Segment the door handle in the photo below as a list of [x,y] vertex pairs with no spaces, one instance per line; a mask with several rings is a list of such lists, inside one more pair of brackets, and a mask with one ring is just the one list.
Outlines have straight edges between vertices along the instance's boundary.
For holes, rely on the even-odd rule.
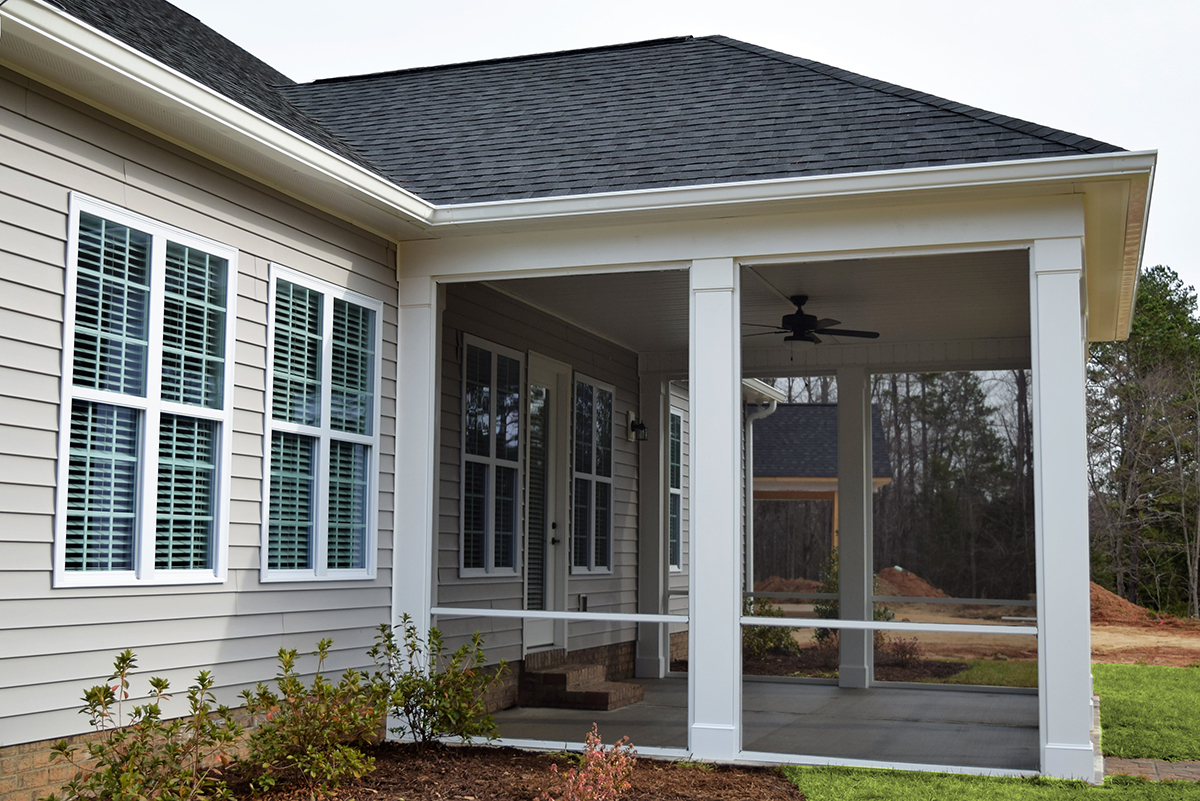
[[551,545],[555,545],[559,544],[560,540],[556,537],[552,537],[551,540]]

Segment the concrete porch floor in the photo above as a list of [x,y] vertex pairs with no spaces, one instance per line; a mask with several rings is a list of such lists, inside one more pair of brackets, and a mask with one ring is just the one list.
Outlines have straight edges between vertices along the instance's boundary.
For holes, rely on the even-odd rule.
[[[743,682],[743,749],[747,751],[892,762],[948,765],[1015,770],[1038,770],[1038,700],[1034,694],[974,692],[942,688],[914,689],[879,686],[864,690],[844,689],[831,685],[750,679]],[[687,682],[684,677],[640,681],[645,687],[645,701],[609,712],[538,708],[513,708],[494,715],[502,739],[543,740],[551,744],[580,743],[595,721],[605,744],[627,735],[635,747],[687,748]]]

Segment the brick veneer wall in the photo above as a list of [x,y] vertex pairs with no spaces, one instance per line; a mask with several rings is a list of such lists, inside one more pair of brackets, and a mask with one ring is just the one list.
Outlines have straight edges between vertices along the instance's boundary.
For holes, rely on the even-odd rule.
[[687,631],[681,631],[670,634],[669,659],[671,662],[688,659],[689,640]]
[[[33,801],[52,792],[57,793],[74,775],[76,769],[68,763],[57,759],[52,765],[50,759],[53,746],[59,740],[45,740],[0,748],[0,801]],[[65,738],[82,751],[86,743],[99,737],[97,732]]]

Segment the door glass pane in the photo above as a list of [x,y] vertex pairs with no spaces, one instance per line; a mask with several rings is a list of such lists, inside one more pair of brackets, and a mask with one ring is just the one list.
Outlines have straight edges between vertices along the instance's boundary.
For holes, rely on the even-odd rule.
[[496,458],[515,462],[519,460],[520,385],[521,361],[501,355],[497,355],[496,407]]
[[222,408],[224,388],[227,260],[169,241],[166,248],[165,293],[163,331],[162,399],[211,408]]
[[547,502],[549,415],[549,391],[544,387],[530,385],[528,484],[527,537],[525,545],[527,578],[526,597],[526,610],[545,610],[545,566],[548,509]]
[[488,465],[468,461],[465,465],[463,495],[463,568],[485,568],[485,535],[487,499]]
[[587,479],[576,478],[574,482],[572,563],[574,567],[580,567],[585,568],[589,566],[589,555],[588,548],[591,518],[591,481]]
[[77,400],[72,403],[67,505],[66,570],[133,570],[137,498],[137,456],[140,418],[137,410]]
[[595,474],[601,476],[612,477],[612,431],[613,397],[611,392],[597,388],[595,392],[596,463]]
[[515,559],[514,555],[515,549],[517,517],[518,472],[515,468],[496,466],[495,511],[494,564],[496,568],[513,568]]
[[147,367],[151,235],[84,213],[80,215],[78,244],[73,377],[74,385],[144,397]]
[[285,432],[273,432],[271,459],[271,491],[268,524],[269,541],[268,569],[310,569],[312,565],[312,541],[314,533],[314,519],[316,439]]
[[215,516],[216,445],[216,422],[163,413],[160,421],[155,564],[156,569],[211,569],[211,549]]
[[491,412],[492,357],[490,352],[469,344],[466,353],[465,396],[464,412],[465,416],[464,429],[466,440],[466,450],[468,454],[486,457],[491,456],[490,426]]
[[670,497],[669,512],[669,565],[678,569],[682,564],[681,532],[682,526],[682,510],[681,505],[682,495],[678,493],[672,493]]
[[591,385],[576,381],[575,414],[575,472],[589,474],[593,473],[592,449],[593,391]]

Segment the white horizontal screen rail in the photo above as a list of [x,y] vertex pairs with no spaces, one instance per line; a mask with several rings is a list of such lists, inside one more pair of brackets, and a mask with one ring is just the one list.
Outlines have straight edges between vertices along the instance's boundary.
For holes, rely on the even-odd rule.
[[484,617],[518,619],[532,619],[576,621],[623,622],[648,623],[689,623],[689,615],[657,614],[615,613],[552,611],[493,609],[446,607],[433,607],[430,611],[431,615],[439,617]]
[[937,632],[944,633],[1019,635],[1033,636],[1039,632],[1037,626],[1018,626],[971,624],[954,624],[868,621],[805,618],[773,618],[744,616],[740,618],[741,625],[768,626],[791,628],[821,628],[830,629]]

